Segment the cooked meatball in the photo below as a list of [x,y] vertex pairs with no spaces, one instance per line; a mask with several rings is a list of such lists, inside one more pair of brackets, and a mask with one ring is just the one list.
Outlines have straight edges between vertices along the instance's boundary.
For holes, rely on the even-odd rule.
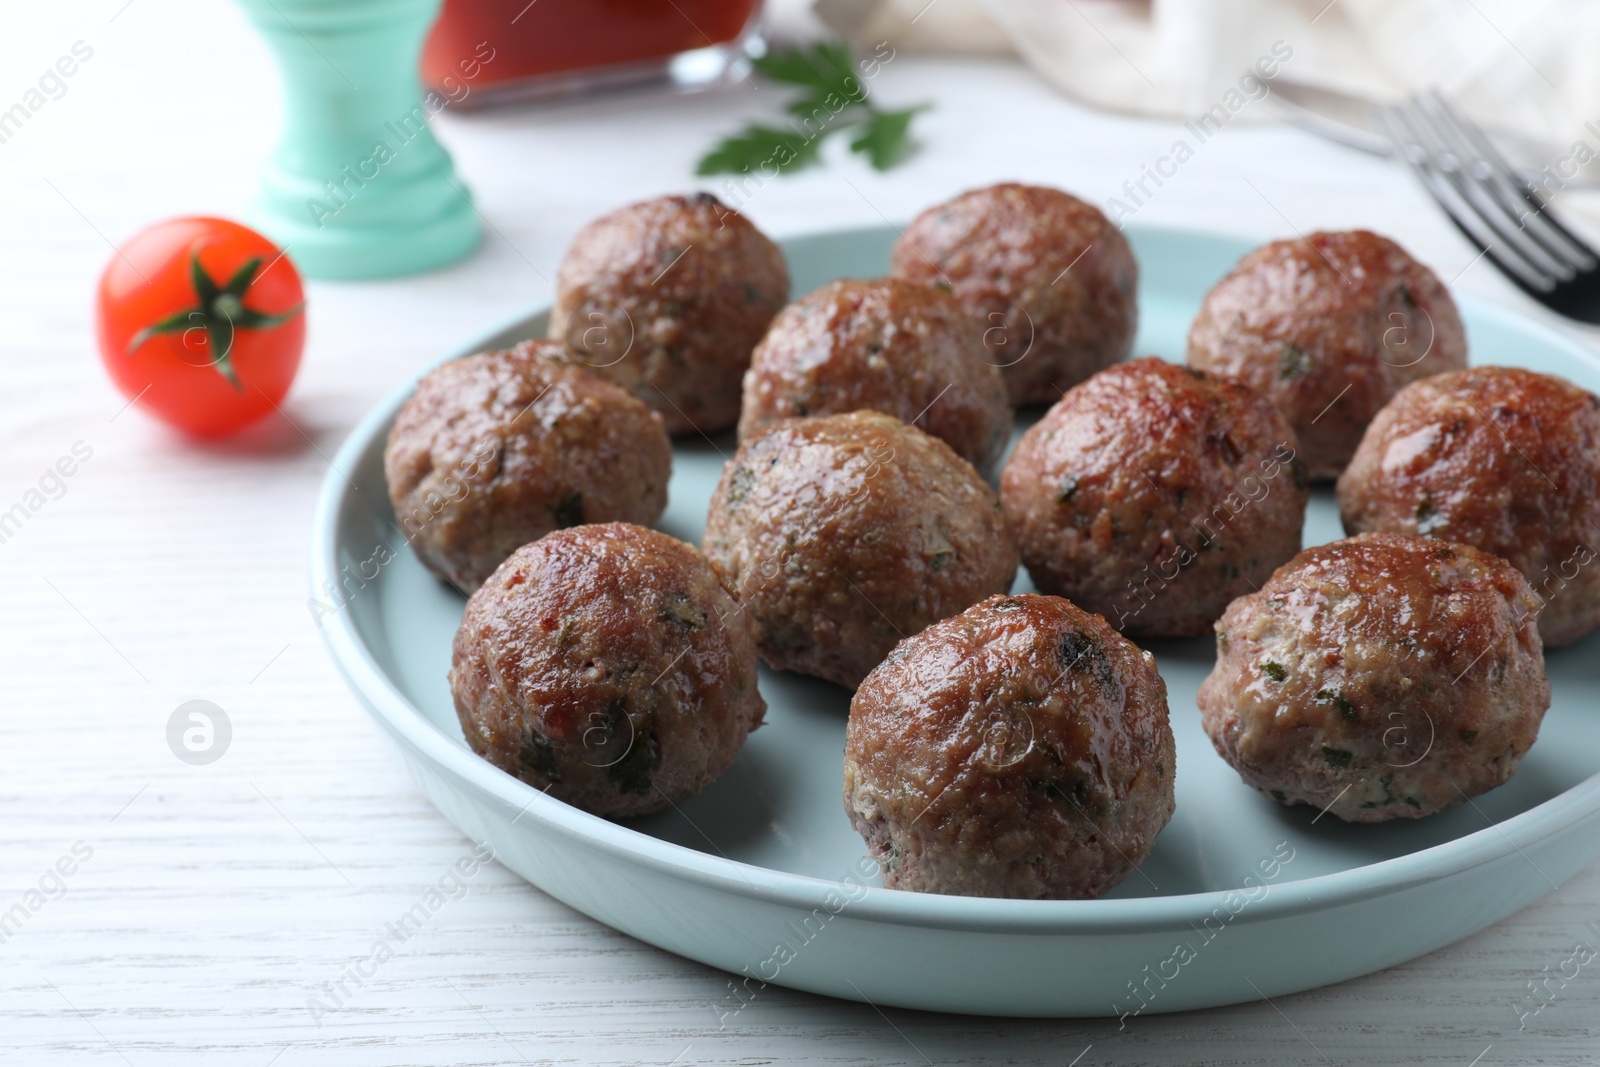
[[893,246],[890,273],[905,280],[947,288],[978,321],[993,363],[1001,368],[1012,404],[1052,403],[1067,389],[1129,354],[1137,328],[1137,268],[1129,243],[1097,207],[1052,188],[1006,183],[970,191],[920,214]]
[[1009,589],[1018,566],[1016,551],[996,496],[971,467],[940,440],[879,412],[864,411],[780,422],[744,442],[724,470],[712,501],[702,544],[756,623],[761,655],[771,666],[817,676],[853,688],[901,640],[989,595]]
[[1366,534],[1306,550],[1277,572],[1261,591],[1234,601],[1217,625],[1218,660],[1197,696],[1204,728],[1221,756],[1253,787],[1283,804],[1309,804],[1353,823],[1424,817],[1505,783],[1535,739],[1550,696],[1536,620],[1538,604],[1523,577],[1504,560],[1464,545],[1407,535]]
[[391,426],[385,453],[385,474],[395,516],[422,563],[466,593],[476,589],[513,550],[557,528],[615,520],[650,524],[664,512],[671,469],[671,447],[659,416],[626,391],[585,371],[557,342],[537,341],[448,362],[424,377]]
[[1506,559],[1527,578],[1542,606],[1539,630],[1545,646],[1566,645],[1600,626],[1600,568],[1592,566],[1600,540],[1600,398],[1561,378],[1516,368],[1479,367],[1428,378],[1406,387],[1377,415],[1337,486],[1340,508],[1347,532],[1413,533],[1468,544]]
[[664,534],[623,522],[560,530],[517,550],[469,600],[455,640],[449,680],[462,730],[472,750],[503,770],[577,807],[608,818],[646,814],[684,800],[705,788],[732,762],[750,731],[761,724],[766,705],[757,690],[757,656],[753,625],[698,549]]
[[1175,752],[1164,683],[1151,656],[1111,630],[1104,620],[1054,596],[1022,595],[992,597],[903,641],[864,681],[851,702],[843,772],[845,809],[882,871],[885,887],[935,893],[1028,898],[1086,898],[1098,896],[1120,883],[1146,855],[1174,810]]
[[1268,396],[1289,419],[1299,437],[1312,479],[1331,480],[1344,468],[1372,417],[1407,383],[1466,365],[1466,339],[1454,302],[1438,278],[1393,241],[1366,231],[1314,233],[1307,238],[1274,242],[1249,253],[1206,296],[1188,337],[1188,361],[1194,367],[1238,378]]
[[1064,596],[1132,636],[1185,636],[1205,633],[1233,598],[1256,588],[1298,551],[1309,488],[1292,429],[1269,402],[1243,385],[1151,357],[1113,366],[1073,389],[1024,435],[1002,473],[1000,497],[1032,579],[1042,592]]
[[943,290],[892,279],[866,281],[833,281],[781,311],[756,349],[745,379],[739,434],[745,438],[780,419],[872,409],[895,416],[943,440],[981,472],[992,468],[1009,442],[1012,420],[1001,373],[988,362],[980,328]]
[[663,416],[669,434],[710,433],[735,425],[739,414],[741,380],[757,342],[788,297],[789,279],[782,251],[746,219],[706,192],[688,196],[665,196],[619,209],[588,224],[578,233],[559,268],[549,336],[565,341],[592,369],[631,390]]

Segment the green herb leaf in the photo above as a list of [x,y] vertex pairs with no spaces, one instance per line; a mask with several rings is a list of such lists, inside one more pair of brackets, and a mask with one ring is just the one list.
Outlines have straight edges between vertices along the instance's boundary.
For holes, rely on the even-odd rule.
[[1280,351],[1279,366],[1280,376],[1291,380],[1305,377],[1312,370],[1312,361],[1308,353],[1298,346],[1291,343],[1285,343]]
[[906,149],[910,123],[915,114],[925,109],[926,105],[893,112],[874,112],[862,128],[862,132],[851,142],[852,151],[866,155],[874,168],[881,171],[889,168],[899,159]]
[[772,168],[781,173],[800,168],[816,161],[821,138],[808,138],[794,131],[752,124],[738,134],[723,140],[698,162],[696,173],[702,176],[719,173],[739,174]]
[[653,785],[654,775],[661,762],[660,744],[652,718],[647,717],[634,732],[633,741],[622,757],[606,769],[607,776],[623,794],[635,793],[640,794],[648,793]]
[[736,506],[746,498],[754,484],[755,478],[754,472],[748,468],[740,466],[734,466],[728,476],[727,488],[724,499],[725,508],[731,509]]
[[536,730],[529,729],[525,735],[519,748],[518,757],[520,763],[550,784],[559,784],[562,780],[562,768],[560,759],[551,741]]
[[1331,703],[1344,719],[1353,721],[1359,719],[1359,713],[1355,706],[1338,691],[1324,688],[1315,693],[1315,699],[1317,703]]
[[1417,534],[1425,536],[1432,534],[1435,530],[1448,525],[1448,518],[1442,516],[1430,498],[1425,497],[1418,505],[1415,511],[1415,515]]
[[866,157],[875,169],[886,170],[905,155],[912,118],[928,104],[896,111],[879,111],[872,103],[849,50],[839,43],[820,43],[809,47],[775,51],[754,61],[754,67],[773,81],[806,89],[804,95],[784,107],[797,121],[788,129],[752,124],[718,143],[698,161],[696,173],[702,176],[721,173],[744,174],[755,170],[783,175],[818,160],[821,141],[846,127],[857,129],[850,148]]
[[1058,636],[1057,659],[1064,665],[1064,671],[1081,671],[1093,677],[1107,694],[1116,694],[1120,688],[1117,672],[1099,640],[1094,634],[1080,630],[1072,630]]
[[811,89],[819,99],[835,94],[845,102],[860,103],[866,99],[866,88],[856,73],[852,56],[846,47],[837,43],[820,42],[808,48],[794,48],[770,53],[753,61],[754,68],[775,81]]
[[659,618],[664,622],[686,630],[701,630],[707,625],[708,617],[687,592],[672,592],[663,595]]
[[803,121],[810,120],[819,126],[831,123],[835,119],[840,118],[848,105],[843,105],[830,107],[826,98],[820,98],[807,95],[796,99],[785,105],[785,111]]

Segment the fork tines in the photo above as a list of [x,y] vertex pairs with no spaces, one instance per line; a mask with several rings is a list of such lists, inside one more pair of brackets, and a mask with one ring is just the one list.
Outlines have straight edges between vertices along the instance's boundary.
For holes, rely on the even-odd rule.
[[1514,171],[1483,131],[1435,90],[1378,110],[1399,153],[1459,229],[1506,275],[1541,302],[1555,306],[1561,291],[1600,268],[1600,256],[1552,215],[1546,200]]

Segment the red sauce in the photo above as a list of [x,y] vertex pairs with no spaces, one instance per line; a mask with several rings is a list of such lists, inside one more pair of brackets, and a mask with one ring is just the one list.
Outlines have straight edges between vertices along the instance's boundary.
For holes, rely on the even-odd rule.
[[735,41],[751,21],[760,0],[532,0],[447,0],[424,48],[422,66],[423,81],[436,88],[462,78],[461,62],[494,54],[471,78],[473,88],[501,85],[546,76],[667,58],[682,52]]

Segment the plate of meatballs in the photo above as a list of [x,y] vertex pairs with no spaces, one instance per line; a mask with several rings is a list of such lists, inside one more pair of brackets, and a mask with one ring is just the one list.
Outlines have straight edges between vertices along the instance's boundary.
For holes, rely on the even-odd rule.
[[1184,230],[1115,226],[1091,204],[1055,188],[1008,183],[965,192],[900,226],[771,238],[709,193],[665,197],[620,208],[580,229],[559,269],[553,302],[474,342],[405,384],[355,428],[326,479],[315,520],[311,602],[336,663],[439,811],[535,886],[624,933],[730,972],[712,1011],[725,1025],[770,983],[879,1004],[1006,1016],[1135,1016],[1266,998],[1366,974],[1447,945],[1515,912],[1600,855],[1600,637],[1600,368],[1577,343],[1513,311],[1460,297],[1391,239],[1365,231],[1319,233],[1260,244]]

